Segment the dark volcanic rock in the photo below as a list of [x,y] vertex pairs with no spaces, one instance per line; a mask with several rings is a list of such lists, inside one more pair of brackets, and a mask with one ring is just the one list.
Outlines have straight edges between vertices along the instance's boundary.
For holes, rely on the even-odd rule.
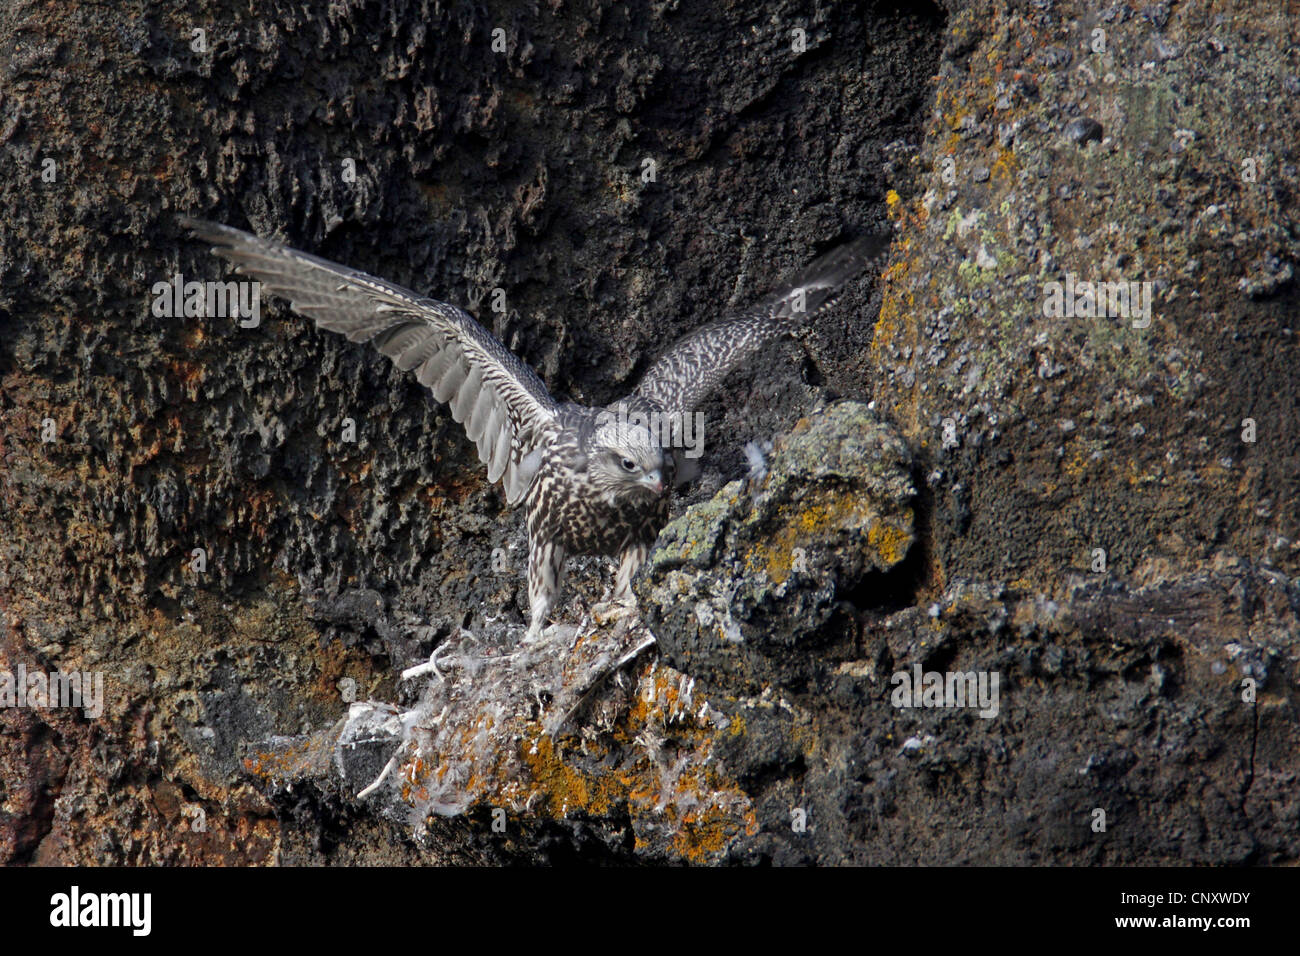
[[[392,0],[124,5],[16,1],[0,10],[0,671],[87,671],[104,677],[103,709],[0,707],[0,863],[526,862],[1293,863],[1299,858],[1300,415],[1296,389],[1300,170],[1294,20],[1264,0],[1239,5],[946,2],[936,7],[857,3],[437,4]],[[175,219],[192,213],[250,228],[470,308],[559,394],[594,403],[617,398],[676,336],[751,300],[825,248],[877,225],[886,208],[897,233],[887,273],[858,280],[802,334],[729,378],[707,408],[705,467],[638,582],[642,618],[603,608],[608,562],[577,560],[552,643],[520,648],[524,533],[448,413],[382,358],[265,302],[259,325],[154,311],[156,284],[226,278]],[[919,673],[997,679],[997,706],[932,707],[899,691]],[[398,679],[437,650],[440,673]],[[397,756],[380,788],[357,796]]]
[[1067,139],[1077,144],[1082,145],[1092,141],[1101,141],[1103,133],[1103,126],[1097,121],[1089,117],[1078,117],[1066,124],[1063,133]]

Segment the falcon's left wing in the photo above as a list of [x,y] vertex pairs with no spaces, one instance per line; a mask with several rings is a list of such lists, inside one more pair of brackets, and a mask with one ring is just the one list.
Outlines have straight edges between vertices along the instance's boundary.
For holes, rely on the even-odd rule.
[[812,263],[777,292],[747,310],[701,327],[678,342],[649,368],[634,393],[674,412],[689,412],[736,367],[774,340],[793,331],[804,321],[833,302],[844,284],[888,249],[891,237],[888,233],[869,234],[837,248]]

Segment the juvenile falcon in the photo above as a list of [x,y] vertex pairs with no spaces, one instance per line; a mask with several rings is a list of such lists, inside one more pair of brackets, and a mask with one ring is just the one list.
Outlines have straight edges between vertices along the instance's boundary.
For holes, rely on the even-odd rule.
[[538,636],[559,594],[564,560],[570,553],[618,556],[617,600],[631,600],[631,579],[667,521],[671,489],[682,457],[674,439],[682,429],[648,424],[682,422],[733,368],[831,303],[841,287],[889,244],[886,235],[869,235],[835,249],[806,268],[779,291],[749,309],[706,325],[681,340],[655,363],[630,395],[602,409],[553,400],[540,378],[466,312],[372,276],[226,226],[183,217],[181,222],[218,254],[325,329],[374,345],[404,371],[412,370],[465,428],[493,482],[502,480],[508,504],[525,503],[529,541],[528,590],[532,617],[526,640]]

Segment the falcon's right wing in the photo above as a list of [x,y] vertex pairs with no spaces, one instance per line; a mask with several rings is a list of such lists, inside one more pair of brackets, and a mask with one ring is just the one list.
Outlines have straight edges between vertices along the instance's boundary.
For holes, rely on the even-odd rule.
[[432,390],[438,401],[449,403],[454,420],[463,424],[493,482],[503,478],[508,503],[515,504],[524,494],[534,474],[523,460],[539,445],[556,418],[556,404],[537,375],[464,311],[364,273],[219,224],[182,217],[181,222],[196,236],[213,243],[212,251],[235,265],[236,272],[257,278],[268,291],[289,300],[292,308],[327,330],[342,333],[355,342],[370,342],[403,370],[417,369],[418,381]]
[[833,302],[844,284],[889,249],[891,237],[888,233],[872,233],[839,247],[819,258],[786,283],[782,289],[742,312],[708,324],[683,338],[651,366],[635,390],[635,394],[659,404],[663,409],[684,413],[694,410],[705,396],[716,387],[729,372],[772,341],[795,330],[804,321]]

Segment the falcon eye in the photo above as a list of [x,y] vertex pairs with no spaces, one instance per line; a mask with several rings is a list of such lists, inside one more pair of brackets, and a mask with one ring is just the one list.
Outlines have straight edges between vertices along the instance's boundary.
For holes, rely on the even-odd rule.
[[621,462],[623,468],[629,472],[634,472],[636,469],[636,465],[634,461],[625,457]]

